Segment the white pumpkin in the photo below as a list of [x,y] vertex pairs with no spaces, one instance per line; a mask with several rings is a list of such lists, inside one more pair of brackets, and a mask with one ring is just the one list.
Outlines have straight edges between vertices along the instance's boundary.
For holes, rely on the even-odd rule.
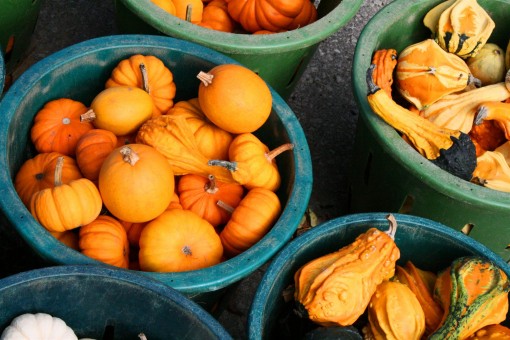
[[61,319],[45,313],[39,313],[33,314],[27,313],[18,316],[14,318],[10,325],[3,331],[0,337],[0,340],[73,340],[78,339],[73,330]]

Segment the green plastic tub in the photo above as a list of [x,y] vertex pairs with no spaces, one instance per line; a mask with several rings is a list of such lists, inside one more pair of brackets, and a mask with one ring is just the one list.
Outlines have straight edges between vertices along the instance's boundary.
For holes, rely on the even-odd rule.
[[284,98],[288,98],[321,41],[332,35],[352,19],[361,6],[363,0],[321,0],[318,9],[318,21],[298,29],[282,33],[266,35],[237,34],[216,31],[204,28],[177,18],[165,12],[148,0],[115,0],[117,25],[123,33],[133,33],[163,34],[201,44],[227,55],[255,71],[261,76]]
[[[5,64],[2,51],[1,53],[0,51],[0,100],[2,96],[5,79]],[[1,51],[1,47],[0,49]]]
[[[396,0],[380,10],[367,24],[361,34],[355,50],[353,68],[353,90],[359,110],[359,117],[349,178],[350,184],[350,213],[386,211],[407,213],[428,218],[446,225],[456,230],[464,230],[474,239],[484,244],[506,260],[510,259],[510,252],[507,248],[510,243],[510,194],[485,188],[460,179],[450,174],[428,161],[404,141],[395,130],[378,117],[371,109],[367,101],[366,73],[374,51],[383,48],[395,48],[398,53],[411,43],[430,38],[430,32],[422,23],[422,19],[429,9],[442,1]],[[510,24],[510,0],[478,0],[479,4],[486,9],[496,23],[496,27],[489,41],[505,48],[509,38]]]
[[[162,59],[173,73],[177,91],[176,102],[197,97],[199,80],[195,76],[201,70],[208,70],[216,65],[236,62],[215,51],[190,42],[162,36],[130,35],[117,35],[89,40],[64,49],[43,59],[22,74],[5,95],[0,105],[0,115],[5,118],[0,121],[0,169],[4,169],[0,174],[0,207],[3,212],[4,223],[15,229],[38,254],[48,262],[65,265],[76,264],[101,264],[59,242],[34,220],[19,198],[13,186],[13,179],[17,171],[26,159],[31,156],[33,147],[28,137],[34,114],[49,100],[61,97],[73,98],[89,105],[94,96],[101,91],[113,68],[122,60],[137,53],[154,55]],[[204,306],[212,305],[227,287],[247,276],[261,266],[291,239],[298,226],[307,207],[311,192],[313,178],[310,153],[304,133],[295,115],[286,103],[275,91],[271,90],[273,97],[273,110],[268,120],[255,134],[271,149],[285,143],[294,143],[294,149],[279,156],[277,162],[282,178],[282,184],[277,193],[282,204],[282,214],[268,234],[250,249],[238,256],[216,266],[194,271],[178,273],[142,273],[176,289]]]
[[6,73],[10,74],[23,58],[30,44],[33,33],[36,25],[40,10],[41,4],[43,0],[0,0],[0,46],[2,46],[1,52],[4,53],[6,68]]
[[138,333],[144,333],[149,340],[186,339],[233,339],[220,323],[201,307],[177,291],[161,283],[140,275],[111,268],[95,266],[59,266],[38,269],[17,274],[0,280],[0,333],[8,326],[15,317],[27,313],[46,313],[63,320],[75,333],[79,338],[108,339],[138,339]]
[[[288,286],[294,284],[293,275],[301,266],[314,259],[337,250],[354,241],[356,237],[370,228],[374,227],[384,231],[388,230],[388,222],[386,218],[387,213],[364,213],[343,216],[323,223],[296,238],[280,251],[271,263],[261,280],[254,297],[248,317],[248,331],[249,339],[284,339],[281,332],[282,327],[281,323],[285,314],[286,306],[282,293]],[[462,256],[477,255],[482,256],[492,261],[510,275],[510,266],[492,251],[480,243],[465,235],[441,224],[427,219],[414,216],[399,214],[394,214],[398,225],[395,238],[395,242],[400,251],[400,258],[397,264],[403,265],[410,259],[418,268],[435,272],[445,268],[455,259]],[[302,334],[293,334],[295,339],[302,338]],[[309,330],[304,328],[303,333]]]

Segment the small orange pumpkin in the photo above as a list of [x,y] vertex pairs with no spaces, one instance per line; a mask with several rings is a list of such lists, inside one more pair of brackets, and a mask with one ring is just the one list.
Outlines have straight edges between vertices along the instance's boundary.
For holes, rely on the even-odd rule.
[[79,233],[79,247],[82,253],[87,256],[110,265],[122,268],[128,268],[129,262],[129,245],[126,232],[120,222],[114,218],[106,215],[100,215],[95,220],[88,224],[81,227]]
[[227,0],[214,0],[207,3],[203,10],[202,21],[197,24],[202,27],[224,32],[233,32],[235,27],[235,23],[228,13]]
[[212,225],[191,211],[178,209],[172,209],[165,212],[146,225],[141,234],[139,243],[140,247],[139,256],[140,268],[145,271],[162,272],[179,272],[197,270],[218,264],[221,260],[223,252],[222,244],[218,235]]
[[224,64],[213,67],[208,73],[200,72],[197,77],[202,81],[199,86],[198,99],[199,103],[206,117],[217,126],[229,132],[236,134],[249,132],[253,132],[262,126],[268,118],[271,112],[272,106],[272,96],[269,87],[261,77],[251,70],[243,66],[235,64]]
[[176,9],[174,4],[172,0],[151,0],[151,2],[165,11],[170,14],[175,16],[176,14]]
[[220,237],[224,248],[225,256],[229,257],[233,257],[248,249],[260,240],[269,231],[280,215],[281,211],[281,204],[277,195],[270,190],[262,188],[254,188],[249,191],[236,208],[232,211],[232,215],[229,221],[220,233]]
[[147,92],[151,97],[154,104],[152,118],[165,113],[173,106],[173,102],[176,92],[176,86],[174,82],[173,74],[158,57],[149,55],[147,56],[136,54],[127,59],[122,60],[113,70],[110,77],[105,84],[105,88],[120,86],[129,86],[141,88]]
[[130,144],[114,150],[104,161],[99,174],[99,189],[106,208],[118,219],[129,222],[146,222],[156,217],[166,209],[171,201],[175,185],[173,172],[165,157],[153,148],[142,144]]
[[74,230],[70,230],[62,232],[50,232],[55,238],[67,246],[75,250],[79,251],[79,236],[75,228]]
[[41,110],[36,113],[34,122],[31,129],[31,139],[36,149],[39,153],[48,152],[58,152],[70,156],[74,156],[76,144],[81,136],[94,127],[90,122],[82,122],[80,119],[81,115],[87,111],[87,107],[81,102],[65,98],[61,98],[47,102]]
[[244,193],[244,189],[242,185],[235,183],[227,183],[216,180],[212,174],[208,178],[199,175],[189,174],[180,177],[177,187],[181,204],[183,208],[192,211],[209,222],[215,227],[225,223],[230,219],[230,213],[218,206],[217,202],[222,201],[235,208],[241,200]]
[[104,160],[117,146],[117,138],[113,132],[102,129],[92,129],[82,136],[79,140],[76,146],[76,161],[84,177],[89,179],[94,182],[98,180],[100,168]]
[[62,181],[65,184],[69,182],[83,177],[74,159],[56,152],[51,152],[47,153],[40,153],[24,162],[17,173],[14,182],[14,187],[20,198],[27,208],[30,206],[30,201],[33,194],[41,190],[54,187],[55,179],[55,169],[57,165],[57,160],[60,156],[64,158],[61,171]]
[[30,210],[34,218],[44,227],[48,230],[54,232],[61,232],[73,229],[89,223],[95,219],[100,214],[102,207],[101,197],[97,188],[94,183],[87,179],[83,178],[71,181],[67,184],[62,184],[62,177],[61,173],[62,169],[63,157],[59,157],[56,168],[54,187],[45,189],[35,193],[32,197],[30,205]]
[[174,4],[176,8],[176,16],[181,19],[196,24],[202,21],[203,12],[204,6],[202,0],[173,0]]

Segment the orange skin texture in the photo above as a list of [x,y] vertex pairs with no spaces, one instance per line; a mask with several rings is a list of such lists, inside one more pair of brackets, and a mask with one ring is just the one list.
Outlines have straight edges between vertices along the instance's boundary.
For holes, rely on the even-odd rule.
[[117,137],[112,132],[101,129],[93,129],[88,132],[79,139],[76,148],[76,161],[84,177],[89,179],[94,182],[98,180],[100,168],[106,158],[117,146]]
[[218,31],[227,32],[233,32],[235,27],[235,23],[228,13],[227,1],[223,0],[213,0],[205,6],[203,11],[202,20],[198,25],[206,28],[213,29]]

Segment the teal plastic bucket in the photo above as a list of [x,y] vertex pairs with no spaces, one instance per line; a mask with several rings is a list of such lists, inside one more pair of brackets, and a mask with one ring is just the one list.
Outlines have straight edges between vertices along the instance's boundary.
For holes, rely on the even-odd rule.
[[318,20],[311,24],[292,31],[274,34],[260,35],[228,33],[207,29],[180,19],[163,11],[149,0],[115,0],[117,26],[121,32],[130,33],[162,34],[194,42],[218,51],[238,61],[256,72],[262,77],[284,98],[288,98],[315,52],[320,42],[327,38],[346,25],[358,11],[362,4],[363,0],[322,0],[318,6]]
[[[388,230],[387,213],[368,213],[347,215],[323,223],[296,238],[280,251],[271,263],[261,280],[254,297],[248,317],[248,331],[249,339],[283,339],[282,334],[277,334],[278,324],[282,319],[282,314],[286,306],[282,293],[288,286],[294,284],[293,275],[301,266],[314,259],[337,250],[353,242],[357,236],[373,227],[384,231]],[[477,255],[482,256],[492,261],[502,269],[506,274],[510,276],[510,266],[491,250],[480,243],[465,235],[439,223],[427,219],[414,216],[399,214],[394,214],[398,225],[395,238],[395,242],[400,251],[399,265],[403,265],[410,259],[417,268],[436,272],[447,267],[455,259],[462,256]],[[294,338],[303,338],[298,334],[294,334]]]
[[[506,260],[510,260],[510,252],[507,248],[510,242],[510,194],[486,188],[463,180],[444,171],[424,158],[400,137],[396,130],[387,124],[372,111],[367,101],[366,71],[369,66],[374,51],[383,48],[395,48],[399,54],[407,45],[430,38],[431,33],[421,22],[427,11],[442,1],[438,0],[419,1],[396,0],[380,10],[364,27],[356,46],[353,65],[353,90],[359,110],[359,116],[351,166],[349,172],[350,191],[349,210],[352,213],[386,211],[407,213],[431,219],[457,230],[465,230],[471,237],[487,246]],[[479,0],[478,3],[485,8],[496,23],[496,27],[489,40],[505,48],[508,43],[510,27],[508,16],[510,12],[510,0]]]
[[2,46],[1,52],[4,53],[4,57],[7,71],[5,72],[9,75],[22,60],[31,42],[31,39],[36,25],[40,10],[42,0],[0,0],[0,46]]
[[[197,96],[199,80],[195,77],[200,70],[208,70],[216,65],[237,62],[213,50],[188,42],[169,37],[138,35],[119,35],[89,40],[64,49],[38,62],[21,75],[5,95],[0,105],[0,114],[3,118],[0,124],[0,168],[7,170],[0,172],[0,207],[3,212],[4,223],[14,228],[39,255],[48,262],[65,265],[74,264],[101,264],[62,244],[36,222],[20,200],[13,186],[13,178],[24,161],[34,153],[29,137],[29,131],[35,114],[48,100],[65,97],[80,101],[86,105],[102,90],[114,67],[122,60],[134,54],[149,54],[159,57],[173,73],[177,91],[175,101],[191,99]],[[160,273],[140,272],[178,290],[202,305],[211,305],[227,287],[247,276],[261,266],[291,239],[298,226],[307,207],[312,187],[312,165],[308,145],[303,131],[295,115],[286,103],[275,91],[271,90],[273,98],[273,109],[267,121],[255,134],[271,149],[285,143],[294,143],[294,149],[278,156],[277,163],[283,181],[277,194],[282,204],[282,213],[272,228],[264,238],[242,254],[215,266],[199,270],[179,273]]]
[[149,340],[186,339],[232,339],[220,323],[201,307],[177,291],[161,283],[140,275],[112,268],[93,266],[60,266],[33,270],[10,276],[0,280],[0,334],[17,316],[27,313],[46,313],[63,320],[74,331],[78,338],[109,339],[138,339],[138,333],[144,333]]
[[[4,61],[3,54],[4,53],[0,52],[0,99],[1,99],[3,92],[4,85],[5,81],[5,65]],[[1,47],[0,49],[1,51]]]

